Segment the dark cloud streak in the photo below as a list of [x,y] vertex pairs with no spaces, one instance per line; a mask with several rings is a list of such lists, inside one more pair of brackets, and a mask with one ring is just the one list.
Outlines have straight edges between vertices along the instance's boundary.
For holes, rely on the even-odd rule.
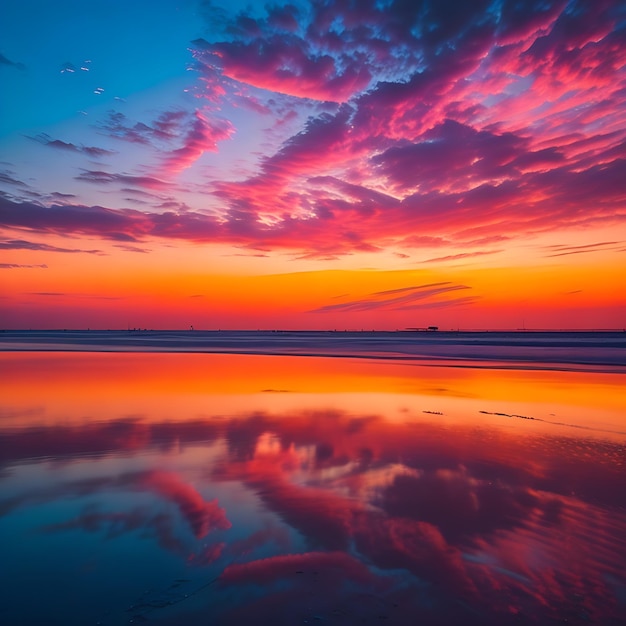
[[[371,294],[372,297],[325,306],[310,312],[319,313],[328,313],[341,311],[353,313],[380,309],[387,310],[405,310],[415,308],[424,308],[428,306],[445,306],[449,301],[431,301],[431,299],[439,295],[470,288],[464,285],[457,285],[450,283],[434,283],[427,285],[405,288]],[[463,299],[464,303],[468,299]],[[404,295],[395,295],[399,293]],[[424,300],[429,302],[420,302]]]
[[[70,253],[83,253],[99,255],[103,254],[103,252],[99,250],[88,250],[64,248],[42,243],[31,242],[26,240],[10,240],[0,241],[0,250],[26,250],[47,252]],[[43,266],[35,266],[39,268]]]
[[4,54],[0,53],[0,65],[4,65],[7,66],[12,67],[21,71],[26,71],[26,66],[22,63],[13,61],[6,57]]

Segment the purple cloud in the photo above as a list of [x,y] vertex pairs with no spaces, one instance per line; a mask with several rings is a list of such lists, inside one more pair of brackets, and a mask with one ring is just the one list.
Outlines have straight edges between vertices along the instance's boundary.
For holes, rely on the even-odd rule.
[[26,183],[14,176],[14,172],[7,170],[3,170],[5,171],[0,171],[0,183],[7,184],[14,186],[23,187],[29,187]]
[[49,147],[72,152],[83,153],[91,157],[99,158],[105,156],[115,154],[114,151],[92,146],[76,145],[70,142],[66,142],[57,139],[53,140],[51,137],[44,133],[30,138],[44,145]]
[[105,134],[114,138],[132,143],[149,145],[154,141],[168,142],[177,137],[180,131],[180,125],[187,113],[181,111],[171,111],[163,113],[151,124],[140,122],[131,123],[123,113],[116,111],[110,111],[106,120],[98,125],[98,129]]
[[[99,250],[89,250],[77,249],[63,248],[47,244],[14,239],[15,240],[10,240],[0,241],[0,250],[15,250],[19,249],[26,250],[50,252],[71,253],[83,253],[99,255],[105,254]],[[34,267],[42,267],[40,266],[31,266]]]
[[33,203],[15,203],[0,197],[0,225],[9,228],[24,228],[34,232],[66,234],[71,233],[78,234],[97,235],[105,239],[112,239],[118,241],[134,241],[145,229],[145,218],[144,214],[128,209],[118,211],[97,206],[90,207],[78,205],[61,205],[55,204],[48,207]]
[[166,187],[168,183],[153,177],[147,176],[136,176],[125,174],[114,174],[98,170],[83,170],[82,173],[75,177],[75,180],[97,184],[107,184],[114,183],[127,184],[154,189]]
[[98,125],[98,129],[103,133],[111,137],[132,143],[157,146],[166,145],[183,137],[188,133],[189,123],[193,124],[194,115],[186,111],[177,109],[163,112],[152,121],[148,123],[142,122],[133,122],[123,113],[116,111],[109,111],[107,119]]
[[[200,190],[210,196],[206,213],[178,205],[150,203],[154,213],[99,207],[71,207],[60,201],[47,209],[25,201],[22,215],[3,207],[6,225],[46,232],[88,234],[130,243],[152,236],[182,240],[230,243],[250,250],[291,250],[300,258],[335,259],[344,254],[391,249],[397,254],[444,246],[462,247],[458,254],[432,255],[431,262],[469,258],[466,247],[524,238],[548,231],[604,225],[620,227],[626,218],[623,200],[626,165],[626,81],[622,43],[625,19],[615,1],[562,0],[434,2],[324,0],[302,8],[292,5],[261,7],[247,13],[203,3],[212,34],[193,42],[194,67],[201,75],[194,93],[204,106],[194,111],[168,110],[142,122],[113,111],[97,129],[108,136],[157,150],[156,166],[119,173],[85,169],[75,179],[105,187],[164,188],[166,176],[196,164],[202,155],[233,135],[241,110],[227,120],[232,107],[245,107],[245,115],[276,116],[278,121],[266,131],[273,148],[249,164],[241,178],[216,175]],[[90,149],[49,139],[47,145],[66,150]],[[3,182],[19,188],[21,182],[9,177]],[[583,252],[554,249],[554,254]]]
[[418,143],[396,145],[379,155],[374,156],[372,161],[398,189],[404,190],[417,187],[424,191],[434,190],[449,186],[469,187],[487,180],[516,177],[521,170],[541,165],[562,162],[565,158],[555,147],[537,151],[529,150],[530,139],[511,133],[498,134],[479,130],[446,118],[445,121],[426,132]]

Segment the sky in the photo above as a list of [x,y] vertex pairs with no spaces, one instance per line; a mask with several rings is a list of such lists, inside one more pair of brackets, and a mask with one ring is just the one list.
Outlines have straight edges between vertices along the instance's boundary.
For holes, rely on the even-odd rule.
[[346,0],[247,2],[240,0],[90,0],[4,0],[0,14],[0,328],[326,329],[383,330],[436,326],[442,329],[622,329],[626,324],[626,4],[619,0]]

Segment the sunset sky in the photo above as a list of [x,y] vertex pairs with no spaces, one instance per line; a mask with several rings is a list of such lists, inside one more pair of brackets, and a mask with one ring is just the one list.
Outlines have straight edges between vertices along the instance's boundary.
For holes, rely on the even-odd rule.
[[442,328],[626,328],[626,3],[619,0],[347,0],[248,2],[240,0],[89,0],[3,0],[0,13],[0,328],[71,328],[390,329],[436,325]]

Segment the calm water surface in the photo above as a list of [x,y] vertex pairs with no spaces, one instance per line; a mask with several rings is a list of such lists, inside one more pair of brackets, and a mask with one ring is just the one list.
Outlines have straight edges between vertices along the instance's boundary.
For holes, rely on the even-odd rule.
[[606,372],[451,367],[397,360],[218,354],[7,352],[0,355],[0,623],[9,625],[244,624],[494,624],[625,624],[626,614],[626,375]]

